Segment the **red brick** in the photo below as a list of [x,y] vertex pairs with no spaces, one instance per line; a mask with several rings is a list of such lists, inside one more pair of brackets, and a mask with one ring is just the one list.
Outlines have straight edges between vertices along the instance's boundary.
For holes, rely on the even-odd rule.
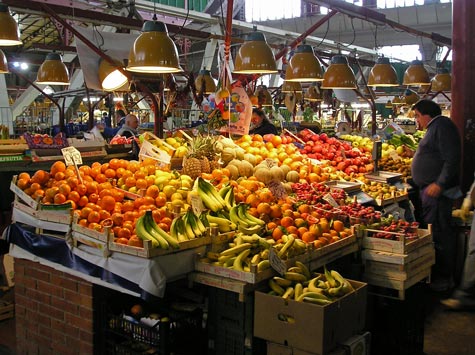
[[90,319],[94,318],[93,317],[93,309],[89,307],[81,307],[83,306],[79,307],[79,316],[83,318]]
[[92,330],[93,326],[93,322],[92,318],[90,319],[84,319],[80,317],[72,315],[73,314],[67,313],[65,315],[65,319],[66,323],[72,326],[74,326],[84,330]]
[[79,339],[71,337],[66,337],[66,346],[67,344],[70,348],[74,348],[77,352],[80,346],[80,342],[81,343]]
[[16,338],[19,339],[24,339],[26,336],[26,330],[24,327],[22,322],[21,321],[20,323],[18,318],[16,318],[16,328],[15,326]]
[[15,277],[19,276],[23,277],[24,276],[25,268],[22,264],[16,261],[21,259],[16,259],[14,265],[14,267]]
[[31,355],[40,354],[37,344],[33,343],[30,343],[26,344],[26,346],[27,349],[26,354]]
[[[21,305],[16,304],[15,307],[15,316],[17,317],[24,316],[26,311],[25,307]],[[16,285],[15,288],[17,287]]]
[[67,346],[66,344],[62,344],[54,342],[52,345],[52,354],[65,355],[74,354],[78,354],[77,349],[72,348]]
[[62,331],[58,331],[52,330],[52,334],[51,341],[54,343],[65,344],[66,342],[66,337]]
[[25,314],[25,319],[29,322],[39,323],[38,322],[38,313],[36,311],[32,311],[28,309],[26,309]]
[[92,284],[86,284],[83,282],[82,282],[78,284],[78,291],[80,294],[92,296]]
[[27,331],[29,335],[30,336],[31,336],[38,333],[38,324],[29,322],[26,322],[25,326]]
[[39,324],[40,324],[46,327],[51,328],[51,317],[50,319],[49,315],[38,314],[38,320]]
[[50,327],[45,326],[40,323],[38,330],[40,336],[42,336],[51,339],[51,337],[52,331]]
[[69,337],[78,338],[80,333],[80,332],[79,328],[75,327],[71,326],[73,325],[68,325],[64,327],[63,328],[63,332]]
[[[41,270],[36,269],[32,271],[32,276],[37,280],[45,281],[46,282],[50,282],[50,272],[46,272]],[[50,268],[49,270],[51,270]]]
[[49,305],[39,304],[38,306],[38,310],[39,312],[45,314],[43,315],[48,315],[52,318],[58,319],[60,320],[64,320],[64,311],[60,310],[50,306]]
[[76,292],[78,291],[78,284],[76,280],[71,279],[68,277],[66,277],[70,275],[65,275],[65,277],[61,277],[59,285],[66,289]]
[[63,321],[62,321],[55,319],[51,319],[50,321],[51,327],[53,330],[61,332],[67,327],[66,323]]
[[35,300],[28,298],[27,298],[23,295],[15,295],[15,302],[16,304],[24,306],[27,309],[34,311],[38,309],[38,304]]
[[51,283],[47,283],[42,281],[37,281],[37,290],[51,295],[56,297],[63,298],[64,295],[62,287],[53,285]]
[[40,270],[48,272],[57,272],[56,269],[54,269],[49,266],[38,263],[35,263],[35,268],[36,270]]
[[79,306],[75,303],[70,302],[63,300],[65,299],[52,298],[52,306],[59,309],[59,310],[63,310],[66,313],[71,313],[75,315],[79,315]]
[[80,348],[80,354],[93,354],[94,352],[92,341],[91,343],[86,343],[82,342]]
[[48,337],[40,335],[41,334],[30,334],[28,340],[37,344],[42,348],[46,349],[50,348],[51,341],[49,335]]
[[37,283],[35,279],[31,278],[25,278],[23,285],[28,289],[36,289],[37,285]]

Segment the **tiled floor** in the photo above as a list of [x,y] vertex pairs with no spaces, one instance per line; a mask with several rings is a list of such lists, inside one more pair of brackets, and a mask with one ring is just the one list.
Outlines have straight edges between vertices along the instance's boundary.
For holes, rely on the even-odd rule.
[[[446,310],[443,306],[439,304],[439,300],[446,297],[448,295],[426,292],[426,307],[428,313],[426,317],[425,325],[424,350],[424,355],[475,355],[475,312],[455,312]],[[15,319],[0,321],[0,355],[11,355],[15,354]],[[413,355],[408,353],[400,353],[400,355]],[[372,355],[386,355],[381,353],[376,354]]]

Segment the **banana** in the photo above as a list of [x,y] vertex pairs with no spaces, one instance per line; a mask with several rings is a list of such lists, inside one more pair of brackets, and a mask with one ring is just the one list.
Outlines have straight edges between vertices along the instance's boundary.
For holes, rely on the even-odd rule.
[[258,272],[263,271],[270,268],[270,261],[267,259],[263,260],[262,260],[258,263],[257,270]]
[[278,276],[274,276],[273,279],[279,286],[284,287],[289,287],[293,285],[294,281],[289,279],[283,278]]
[[307,245],[303,240],[296,238],[298,239],[295,239],[293,247],[298,249],[300,252],[305,250],[307,249]]
[[234,255],[239,254],[243,251],[251,248],[252,246],[252,244],[248,243],[244,243],[233,247],[229,248],[225,250],[220,253],[220,256],[230,255]]
[[196,237],[201,237],[206,231],[206,229],[198,218],[190,208],[186,213],[185,215],[186,217],[186,221],[191,224],[192,229]]
[[240,271],[244,271],[243,264],[244,260],[246,259],[250,252],[250,249],[246,249],[242,251],[241,251],[237,257],[235,259],[233,263],[233,269]]
[[185,231],[184,230],[184,222],[182,218],[176,218],[176,227],[175,225],[177,237],[178,242],[184,242],[188,241],[188,239]]
[[224,185],[226,186],[222,186],[218,192],[220,196],[224,199],[226,195],[232,187],[230,186],[232,185]]
[[230,220],[238,226],[242,225],[240,226],[248,227],[249,225],[248,223],[240,218],[238,214],[239,209],[239,205],[236,205],[232,207],[229,212]]
[[163,237],[156,229],[156,228],[160,228],[155,222],[152,215],[151,211],[146,211],[145,215],[141,218],[143,218],[143,224],[147,232],[154,238],[158,241],[159,245],[160,248],[165,249],[169,249],[170,245],[166,238]]
[[290,247],[292,246],[295,240],[295,239],[293,236],[289,235],[287,235],[287,241],[284,245],[279,251],[278,254],[279,258],[282,258]]
[[230,268],[233,266],[234,261],[236,258],[236,256],[233,256],[225,262],[224,266]]
[[307,278],[303,274],[295,272],[285,272],[283,276],[286,279],[297,282],[303,282],[307,281]]
[[216,209],[219,210],[223,208],[227,206],[224,200],[219,194],[215,187],[211,184],[202,178],[198,176],[198,190],[204,191],[209,197],[215,200],[218,205],[220,205],[220,208]]
[[260,252],[261,258],[263,260],[268,260],[269,258],[269,253],[270,253],[269,249],[265,249]]
[[[302,270],[302,274],[304,274],[309,281],[311,279],[311,275],[310,271],[306,265],[299,261],[296,261],[295,264],[298,267]],[[298,240],[294,241],[294,246],[295,244],[295,242]]]
[[326,265],[324,265],[324,273],[326,280],[328,283],[330,287],[328,288],[333,288],[338,286],[339,284],[332,275],[330,271],[328,271],[327,267],[326,269]]
[[177,218],[174,218],[170,226],[170,234],[173,239],[176,240],[178,239],[177,226]]
[[231,185],[231,187],[226,194],[224,198],[225,201],[227,206],[229,206],[232,208],[235,204],[235,198],[234,189]]
[[261,238],[260,236],[256,234],[248,235],[243,234],[241,237],[243,241],[243,242],[254,243],[258,243]]
[[156,248],[160,246],[159,242],[152,236],[149,233],[146,229],[144,223],[144,216],[141,217],[137,219],[135,228],[136,234],[139,238],[145,241],[146,240],[150,240],[153,248]]
[[217,261],[222,264],[225,264],[228,260],[233,258],[235,256],[231,255],[225,255],[223,256],[219,256]]
[[270,279],[268,283],[272,291],[276,292],[279,296],[282,296],[285,292],[285,290],[280,286],[272,279]]
[[317,286],[318,285],[318,281],[320,281],[318,278],[314,278],[310,280],[307,286],[309,291],[312,292],[321,293],[325,292],[323,291],[325,290]]
[[225,206],[222,204],[211,195],[205,187],[201,186],[201,184],[198,184],[197,192],[205,206],[206,207],[215,212],[219,211],[220,210]]
[[343,285],[342,288],[342,292],[343,290],[344,294],[346,294],[350,292],[354,291],[354,289],[350,282],[347,280],[345,280]]
[[229,220],[219,217],[211,215],[208,213],[206,216],[208,223],[216,223],[218,226],[219,231],[223,233],[228,232],[229,232],[236,229],[236,225],[232,222]]
[[261,219],[254,216],[248,212],[248,208],[247,206],[243,204],[241,208],[242,212],[242,215],[252,224],[258,224],[262,226],[264,226],[266,222]]
[[298,273],[303,274],[303,272],[301,268],[297,266],[294,266],[289,268],[286,270],[290,272],[294,272]]
[[253,226],[257,224],[247,218],[247,216],[245,212],[246,210],[245,211],[246,206],[242,203],[241,202],[238,206],[237,211],[240,221],[243,222],[249,226]]
[[294,300],[297,300],[303,292],[303,285],[301,283],[297,283],[294,287]]
[[240,232],[246,235],[251,235],[256,234],[262,231],[262,226],[260,225],[256,225],[245,227],[239,224],[237,228],[238,228],[239,232]]
[[295,291],[293,287],[288,287],[285,291],[283,295],[282,296],[283,299],[287,300],[293,297],[295,292]]
[[301,301],[312,303],[320,305],[327,305],[332,303],[334,301],[329,300],[321,299],[310,297],[303,297]]
[[186,235],[188,240],[196,239],[195,230],[192,226],[192,224],[187,215],[186,213],[185,215],[181,217],[183,221],[183,228],[184,232]]
[[301,301],[305,298],[312,298],[317,299],[326,300],[330,301],[330,299],[326,296],[324,294],[313,292],[304,292],[299,296],[300,297],[296,300],[300,302]]
[[259,253],[252,255],[251,262],[250,260],[251,265],[256,265],[261,261],[261,257],[260,253]]

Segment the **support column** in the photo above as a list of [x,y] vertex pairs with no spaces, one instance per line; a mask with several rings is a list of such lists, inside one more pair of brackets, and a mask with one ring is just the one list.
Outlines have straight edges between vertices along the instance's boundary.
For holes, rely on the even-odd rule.
[[461,134],[463,147],[462,166],[462,189],[465,193],[473,180],[475,165],[475,100],[473,100],[473,94],[475,91],[475,38],[473,34],[475,31],[475,2],[468,0],[453,0],[453,32],[452,36],[453,50],[452,83],[452,100],[451,115]]

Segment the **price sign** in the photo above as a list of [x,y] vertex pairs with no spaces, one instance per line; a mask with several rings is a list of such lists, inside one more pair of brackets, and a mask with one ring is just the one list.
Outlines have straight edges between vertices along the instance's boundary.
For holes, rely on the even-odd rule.
[[80,165],[82,164],[82,160],[81,153],[74,147],[67,147],[61,149],[62,154],[64,159],[67,166],[74,165]]
[[331,195],[331,194],[328,193],[323,196],[323,199],[327,202],[332,206],[338,208],[339,206],[339,205]]
[[271,267],[281,275],[284,275],[287,270],[287,266],[283,260],[278,256],[276,251],[272,246],[269,250],[269,260]]
[[205,208],[201,199],[199,195],[191,195],[191,206],[193,211],[195,215],[200,216],[201,214],[205,209]]

